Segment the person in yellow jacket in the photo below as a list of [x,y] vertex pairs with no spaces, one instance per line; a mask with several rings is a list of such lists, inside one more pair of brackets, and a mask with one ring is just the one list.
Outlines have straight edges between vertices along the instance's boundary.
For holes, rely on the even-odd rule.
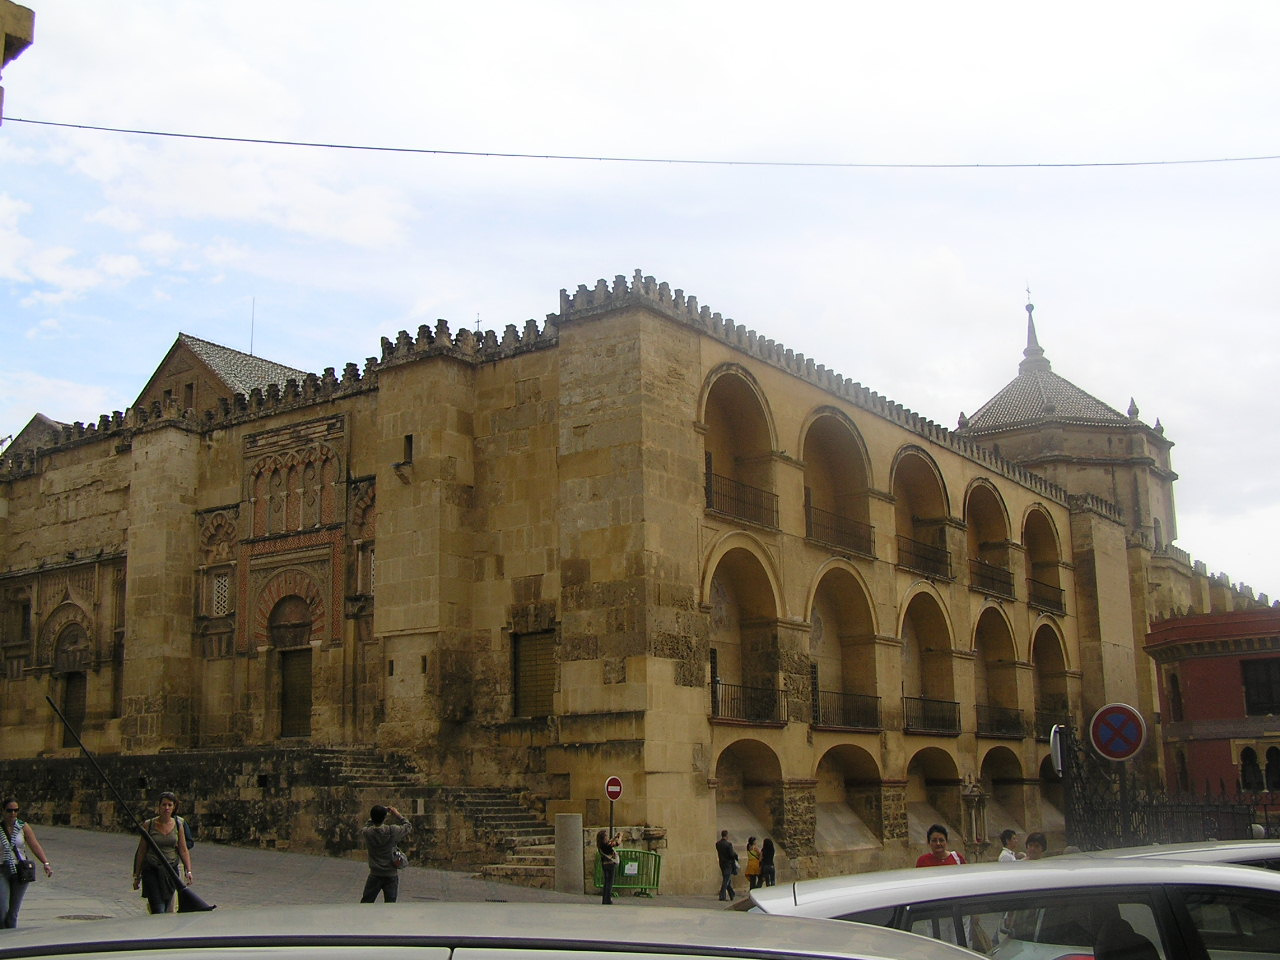
[[747,859],[745,874],[748,880],[750,889],[755,889],[763,885],[761,862],[761,853],[755,837],[753,836],[748,838],[746,849]]

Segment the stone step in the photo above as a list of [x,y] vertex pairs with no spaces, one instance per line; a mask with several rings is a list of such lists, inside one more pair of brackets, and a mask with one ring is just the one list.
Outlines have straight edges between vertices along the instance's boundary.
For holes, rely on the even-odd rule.
[[555,853],[533,855],[522,853],[517,854],[512,853],[502,866],[539,867],[550,867],[554,870],[555,860]]
[[506,864],[494,864],[483,867],[479,875],[483,879],[514,883],[519,885],[541,889],[554,889],[555,879],[554,866],[517,866]]

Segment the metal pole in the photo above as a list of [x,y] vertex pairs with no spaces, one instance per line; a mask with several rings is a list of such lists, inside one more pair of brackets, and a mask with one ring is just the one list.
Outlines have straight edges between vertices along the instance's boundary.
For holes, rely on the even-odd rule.
[[609,823],[608,834],[611,839],[614,835],[614,800],[610,799],[609,816]]
[[[141,821],[111,780],[107,776],[96,759],[84,744],[78,733],[65,717],[52,698],[46,695],[46,700],[76,744],[114,795],[119,805],[128,813],[139,833],[149,844],[162,863],[168,862],[157,842],[146,829]],[[211,910],[216,907],[207,904],[187,888],[186,884],[181,880],[180,869],[175,867],[175,880],[179,896],[180,912],[203,911]]]
[[1126,765],[1122,762],[1117,765],[1120,787],[1121,839],[1124,846],[1133,845],[1131,825],[1132,815],[1130,799],[1129,779]]

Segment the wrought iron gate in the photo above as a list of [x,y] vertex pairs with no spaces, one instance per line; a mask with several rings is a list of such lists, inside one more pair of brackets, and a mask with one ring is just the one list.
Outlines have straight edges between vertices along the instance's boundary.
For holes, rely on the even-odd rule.
[[1065,726],[1062,741],[1066,842],[1085,851],[1146,844],[1215,839],[1245,839],[1251,836],[1252,825],[1257,822],[1253,805],[1236,798],[1203,796],[1169,797],[1158,784],[1144,777],[1134,763],[1105,760],[1089,749],[1076,732]]

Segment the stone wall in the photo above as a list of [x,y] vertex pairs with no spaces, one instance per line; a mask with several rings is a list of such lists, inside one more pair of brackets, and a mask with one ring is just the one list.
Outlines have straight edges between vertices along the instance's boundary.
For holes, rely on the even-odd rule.
[[[415,864],[453,869],[501,861],[505,853],[499,838],[482,837],[456,804],[444,800],[441,787],[361,787],[343,783],[323,757],[307,750],[262,748],[208,752],[200,751],[96,758],[101,769],[140,820],[154,815],[157,794],[168,789],[179,795],[179,811],[197,831],[198,843],[211,842],[357,858],[365,856],[360,834],[372,804],[395,804],[415,827],[403,846]],[[128,834],[135,831],[132,819],[88,760],[67,758],[0,760],[1,793],[17,795],[30,822]]]

